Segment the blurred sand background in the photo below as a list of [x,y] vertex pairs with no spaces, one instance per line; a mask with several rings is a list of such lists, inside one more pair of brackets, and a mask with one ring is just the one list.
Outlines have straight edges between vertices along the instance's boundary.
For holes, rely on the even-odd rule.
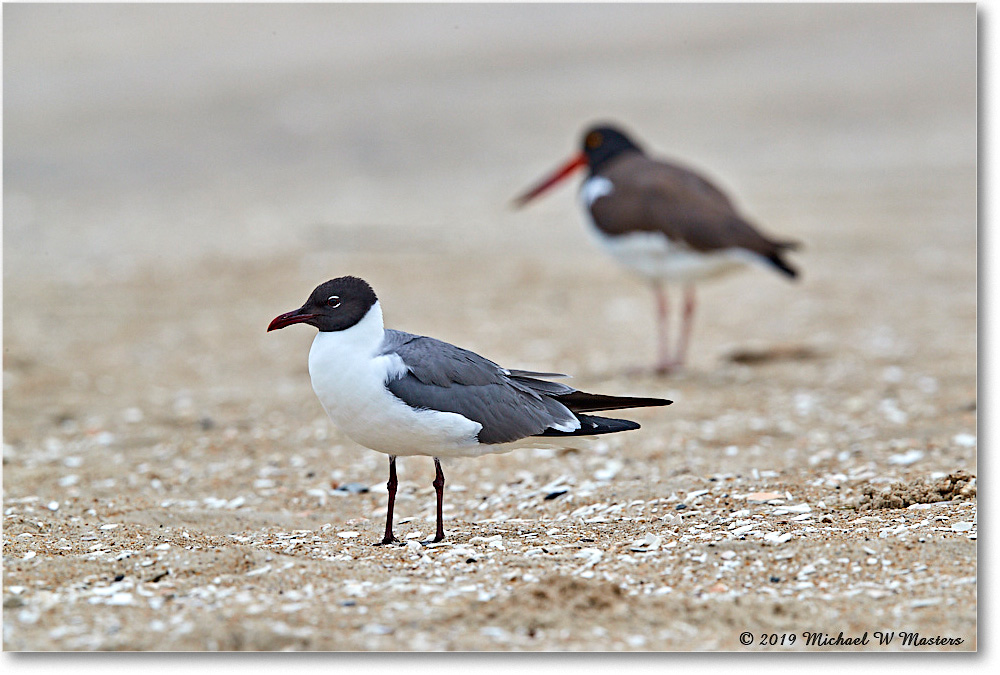
[[[960,646],[907,648],[913,651],[976,648],[975,490],[907,508],[855,510],[864,493],[976,471],[977,171],[976,10],[974,5],[14,5],[3,6],[4,650],[265,649],[771,650],[738,642],[741,631],[795,633],[810,632],[910,631],[964,639]],[[299,306],[316,283],[346,273],[365,277],[381,296],[388,326],[445,339],[512,367],[573,373],[578,388],[671,397],[671,408],[636,412],[643,430],[564,451],[526,450],[447,466],[446,546],[420,547],[433,518],[430,459],[401,460],[397,536],[417,535],[404,548],[372,548],[384,523],[386,458],[352,444],[328,423],[309,386],[306,361],[312,330],[263,331],[272,317]],[[605,258],[588,238],[570,186],[520,212],[507,206],[516,193],[575,150],[582,127],[595,120],[619,120],[655,153],[683,160],[710,175],[768,232],[802,241],[799,284],[758,269],[703,287],[688,371],[668,379],[627,374],[654,358],[653,301],[648,289]]]

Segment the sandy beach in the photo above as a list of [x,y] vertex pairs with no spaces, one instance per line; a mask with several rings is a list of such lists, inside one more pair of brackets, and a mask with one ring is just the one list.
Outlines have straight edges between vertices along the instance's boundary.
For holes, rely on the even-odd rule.
[[[974,5],[16,5],[4,6],[3,465],[3,650],[974,651],[977,644],[977,168],[976,9]],[[671,407],[632,411],[639,431],[447,463],[444,544],[422,545],[434,527],[433,461],[401,458],[396,518],[400,546],[378,547],[386,510],[387,459],[352,442],[330,423],[311,389],[305,361],[315,330],[300,326],[266,334],[269,320],[300,305],[317,283],[346,274],[362,276],[377,289],[388,327],[435,336],[513,368],[570,373],[577,389],[672,399]],[[701,286],[689,366],[669,378],[638,371],[655,358],[654,305],[649,288],[604,256],[588,235],[571,185],[520,211],[509,207],[513,196],[577,149],[580,131],[593,120],[616,120],[657,153],[710,175],[765,231],[801,241],[799,282],[759,268]]]

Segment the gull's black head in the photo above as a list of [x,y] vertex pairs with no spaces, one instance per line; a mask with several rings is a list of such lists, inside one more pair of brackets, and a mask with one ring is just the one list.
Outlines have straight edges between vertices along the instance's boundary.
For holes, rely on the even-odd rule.
[[642,153],[642,149],[622,131],[615,127],[607,125],[598,125],[591,127],[584,132],[582,143],[582,150],[587,159],[587,163],[590,168],[591,173],[597,172],[603,164],[623,153],[632,151]]
[[304,305],[298,309],[278,316],[269,324],[268,331],[279,329],[295,323],[306,323],[317,328],[322,332],[341,331],[356,325],[377,301],[377,297],[369,284],[363,280],[351,275],[330,280],[320,285],[313,291]]

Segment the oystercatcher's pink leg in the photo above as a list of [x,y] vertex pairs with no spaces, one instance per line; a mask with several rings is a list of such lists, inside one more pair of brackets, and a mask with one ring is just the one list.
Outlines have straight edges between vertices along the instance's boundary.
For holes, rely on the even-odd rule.
[[695,284],[686,284],[684,291],[684,302],[681,331],[679,337],[676,355],[671,365],[679,367],[684,364],[692,329],[693,319],[696,303]]
[[673,365],[669,357],[669,337],[668,333],[669,323],[669,307],[667,291],[664,284],[660,282],[654,282],[654,292],[656,296],[657,308],[658,340],[658,355],[657,364],[655,369],[657,373],[664,374],[670,371]]

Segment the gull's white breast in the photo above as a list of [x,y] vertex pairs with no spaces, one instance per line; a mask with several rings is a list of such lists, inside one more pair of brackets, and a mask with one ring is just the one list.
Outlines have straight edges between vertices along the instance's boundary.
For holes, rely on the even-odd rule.
[[359,323],[345,331],[319,332],[313,342],[309,355],[309,370],[313,388],[322,405],[336,426],[354,441],[368,448],[391,455],[424,455],[444,457],[477,455],[489,450],[479,444],[476,435],[482,428],[481,424],[456,413],[413,409],[388,391],[385,385],[389,378],[403,373],[406,368],[398,355],[377,355],[384,337],[381,310],[377,302]]

